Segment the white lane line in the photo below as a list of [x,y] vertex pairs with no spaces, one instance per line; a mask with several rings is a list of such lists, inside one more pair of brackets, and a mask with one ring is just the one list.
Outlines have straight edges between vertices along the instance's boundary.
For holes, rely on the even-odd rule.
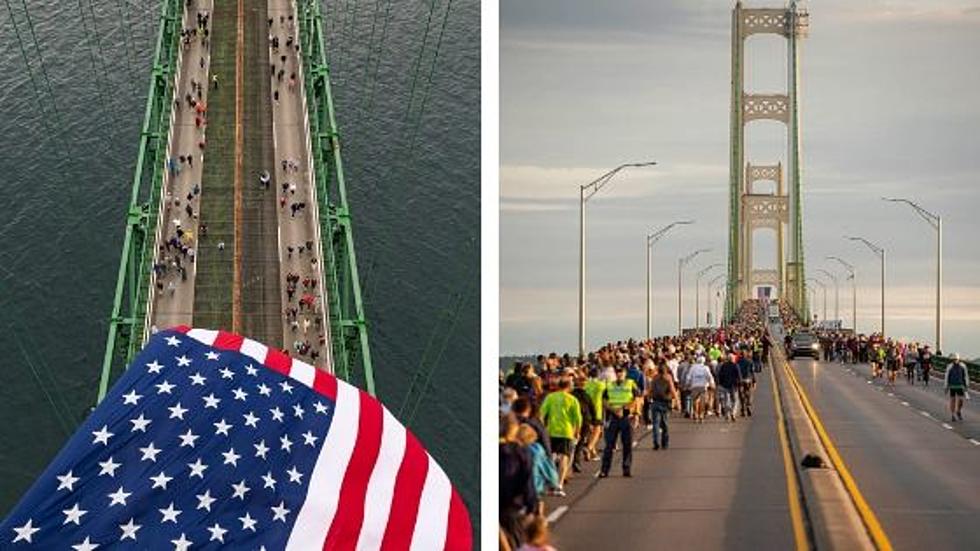
[[549,524],[556,522],[559,519],[568,511],[568,506],[563,505],[556,508],[552,513],[548,515],[547,520]]
[[943,428],[947,429],[948,430],[952,430],[953,428],[950,424],[946,423],[942,423]]
[[889,391],[888,396],[894,396],[894,393],[890,392]]
[[977,440],[973,438],[970,438],[969,441],[973,444],[979,446],[980,446],[980,441]]
[[910,406],[909,402],[905,401],[902,401],[901,403],[902,405],[907,407]]
[[929,412],[920,410],[920,414],[926,417],[927,417],[931,418],[932,416]]

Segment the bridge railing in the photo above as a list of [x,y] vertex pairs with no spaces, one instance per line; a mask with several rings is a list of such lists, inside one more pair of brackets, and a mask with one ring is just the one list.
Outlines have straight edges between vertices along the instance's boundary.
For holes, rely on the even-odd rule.
[[144,336],[142,331],[147,313],[152,260],[155,248],[154,235],[157,226],[158,212],[173,97],[174,79],[179,49],[179,35],[182,21],[180,0],[163,0],[161,4],[160,23],[138,150],[138,156],[133,178],[125,232],[109,324],[97,400],[101,401],[116,370],[125,367],[141,347]]
[[320,0],[299,0],[297,4],[302,62],[302,73],[307,101],[307,110],[320,232],[325,283],[324,294],[327,300],[333,368],[340,377],[374,394],[374,380],[366,321],[357,266],[351,219],[341,154],[341,144],[335,117],[323,32]]
[[[971,384],[974,388],[980,388],[980,363],[968,361],[962,362],[966,365]],[[945,371],[949,364],[952,363],[952,358],[937,356],[933,362],[934,370],[943,377],[945,375]]]

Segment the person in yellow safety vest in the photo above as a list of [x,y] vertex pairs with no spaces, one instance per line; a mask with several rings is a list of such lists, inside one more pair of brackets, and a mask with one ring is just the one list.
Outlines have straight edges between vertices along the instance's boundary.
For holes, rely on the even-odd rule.
[[540,415],[545,423],[550,437],[552,453],[556,456],[558,469],[558,487],[554,495],[565,496],[564,483],[567,477],[574,445],[580,434],[582,419],[579,401],[570,393],[572,385],[570,377],[562,377],[559,382],[558,390],[549,393],[545,398],[540,408]]
[[598,457],[596,446],[602,433],[603,417],[604,408],[602,403],[603,395],[608,384],[600,378],[598,368],[592,367],[589,374],[589,379],[585,386],[585,390],[591,401],[593,406],[593,413],[590,425],[587,429],[589,432],[589,437],[586,449],[587,460],[591,461]]
[[615,368],[616,380],[607,386],[603,396],[606,412],[605,431],[606,435],[599,478],[604,478],[608,476],[610,470],[617,437],[619,437],[622,445],[622,464],[624,477],[631,477],[632,446],[633,446],[631,417],[634,413],[634,405],[640,394],[639,390],[634,381],[627,379],[625,367],[620,365]]

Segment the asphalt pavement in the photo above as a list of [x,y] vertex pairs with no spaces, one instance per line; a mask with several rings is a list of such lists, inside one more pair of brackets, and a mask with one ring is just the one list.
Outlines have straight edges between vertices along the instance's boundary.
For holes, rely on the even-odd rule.
[[790,363],[858,485],[895,548],[913,550],[977,549],[980,544],[980,524],[976,520],[980,514],[980,453],[978,415],[969,409],[972,404],[968,402],[963,422],[951,423],[938,380],[928,389],[899,380],[893,388],[885,388],[881,380],[870,381],[868,365],[846,365],[798,358]]

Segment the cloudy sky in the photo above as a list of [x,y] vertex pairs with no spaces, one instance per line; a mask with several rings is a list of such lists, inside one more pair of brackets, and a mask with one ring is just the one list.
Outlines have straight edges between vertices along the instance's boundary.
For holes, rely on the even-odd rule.
[[[621,174],[588,203],[588,277],[589,345],[644,334],[645,234],[674,220],[694,217],[698,224],[677,229],[654,247],[654,328],[657,335],[676,329],[676,258],[701,247],[714,249],[694,262],[689,273],[726,258],[730,76],[730,2],[725,0],[502,1],[500,12],[500,148],[501,354],[575,349],[577,338],[578,187],[622,162],[656,160],[660,165]],[[878,261],[867,248],[842,239],[843,234],[862,235],[888,249],[887,324],[890,335],[933,339],[935,232],[907,206],[881,202],[882,195],[907,197],[944,216],[945,349],[980,357],[980,89],[980,0],[826,0],[808,2],[811,30],[801,49],[805,249],[810,276],[819,268],[840,271],[826,256],[840,255],[858,268],[858,330],[878,328]],[[786,40],[774,35],[755,35],[747,41],[746,92],[785,92]],[[785,129],[780,123],[761,121],[748,125],[746,160],[761,164],[785,160]],[[774,238],[759,231],[757,267],[774,264]],[[841,316],[850,324],[850,287],[841,286]],[[694,296],[685,294],[686,326],[693,322]],[[778,2],[745,1],[746,7],[779,7]],[[828,314],[833,318],[833,286],[828,293]],[[818,293],[815,311],[822,314],[823,296]]]

